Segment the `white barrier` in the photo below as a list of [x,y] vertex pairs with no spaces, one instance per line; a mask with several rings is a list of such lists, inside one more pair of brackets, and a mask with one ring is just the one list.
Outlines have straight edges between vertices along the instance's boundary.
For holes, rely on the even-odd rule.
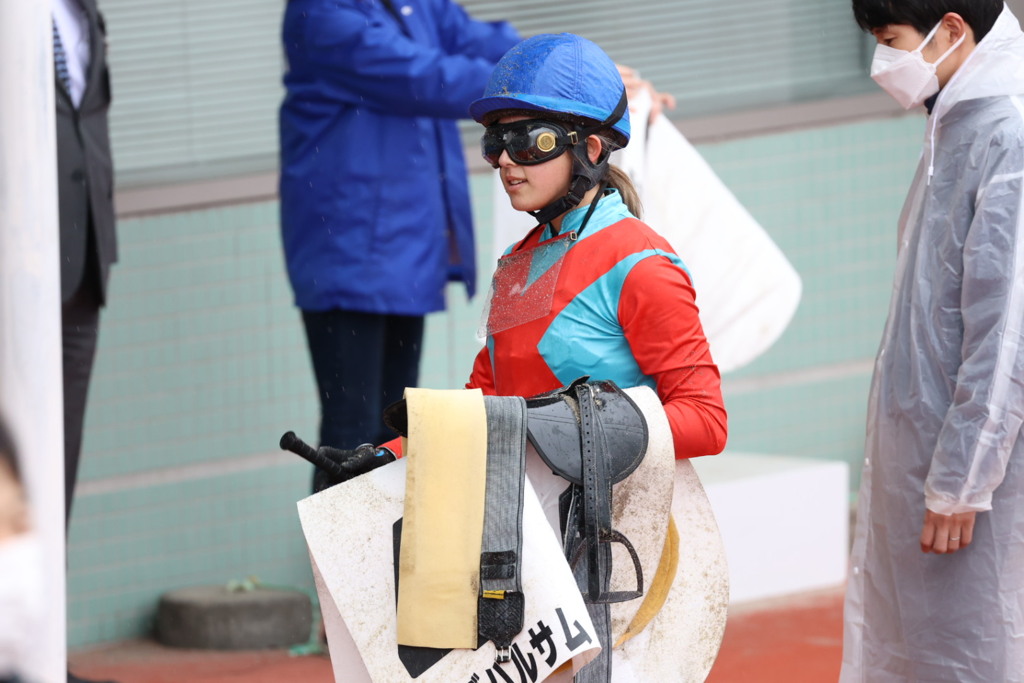
[[845,582],[848,560],[849,514],[848,465],[842,462],[759,454],[727,453],[692,460],[708,495],[723,538],[730,571],[731,604],[838,586]]
[[41,632],[32,638],[31,661],[22,662],[24,679],[52,683],[66,680],[65,581],[61,337],[54,84],[50,2],[16,0],[0,2],[0,409],[18,444],[21,465],[31,505],[35,533],[42,539],[44,560],[40,569],[44,585],[50,587]]

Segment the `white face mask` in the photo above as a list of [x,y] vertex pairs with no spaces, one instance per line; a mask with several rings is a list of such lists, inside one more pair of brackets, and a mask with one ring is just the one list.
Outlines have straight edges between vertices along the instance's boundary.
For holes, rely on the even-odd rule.
[[909,52],[881,44],[877,45],[871,67],[871,77],[902,106],[908,110],[921,104],[939,91],[939,84],[936,72],[937,67],[955,50],[960,46],[966,37],[966,33],[934,63],[929,63],[923,58],[922,51],[941,26],[941,21],[929,33],[917,48]]

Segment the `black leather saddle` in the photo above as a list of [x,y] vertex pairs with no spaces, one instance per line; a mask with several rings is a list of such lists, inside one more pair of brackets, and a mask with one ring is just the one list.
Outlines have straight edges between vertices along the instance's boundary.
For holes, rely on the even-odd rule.
[[[580,585],[586,601],[592,603],[612,603],[638,598],[643,594],[643,577],[639,558],[632,544],[624,535],[612,528],[612,485],[624,479],[638,467],[647,449],[648,433],[646,421],[636,404],[612,381],[589,382],[586,376],[564,388],[527,399],[527,424],[528,438],[540,456],[554,473],[571,483],[560,499],[560,516],[565,554],[574,570],[586,558],[586,586]],[[619,543],[627,550],[633,563],[637,582],[636,591],[609,591],[612,567],[610,544]]]

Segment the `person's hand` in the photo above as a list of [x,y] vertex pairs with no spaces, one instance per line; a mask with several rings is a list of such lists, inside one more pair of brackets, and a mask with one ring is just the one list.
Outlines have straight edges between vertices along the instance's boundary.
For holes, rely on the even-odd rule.
[[968,546],[972,540],[976,512],[968,512],[949,515],[943,515],[926,510],[920,541],[921,550],[925,553],[947,554],[956,552]]
[[341,474],[333,474],[318,467],[314,473],[313,487],[316,493],[371,471],[396,460],[394,453],[389,449],[368,444],[363,444],[352,450],[337,449],[330,447],[321,447],[317,449],[320,454],[336,463],[345,472]]
[[672,95],[657,91],[651,82],[641,78],[638,71],[630,67],[616,64],[626,89],[628,101],[634,99],[641,90],[646,90],[650,93],[652,104],[648,122],[653,123],[657,117],[665,109],[675,109],[676,101]]

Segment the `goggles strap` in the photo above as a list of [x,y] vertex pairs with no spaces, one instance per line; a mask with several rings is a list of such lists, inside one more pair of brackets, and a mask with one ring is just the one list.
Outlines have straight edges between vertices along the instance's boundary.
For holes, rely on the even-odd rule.
[[[538,225],[544,225],[560,215],[576,207],[587,192],[597,183],[610,154],[606,150],[596,164],[591,163],[586,152],[586,141],[589,136],[613,125],[620,120],[626,110],[628,102],[625,89],[624,89],[614,110],[605,120],[596,125],[578,130],[578,141],[573,148],[574,161],[573,168],[573,181],[567,194],[542,209],[529,213],[538,221]],[[592,204],[580,230],[585,226],[598,202],[598,196]]]

